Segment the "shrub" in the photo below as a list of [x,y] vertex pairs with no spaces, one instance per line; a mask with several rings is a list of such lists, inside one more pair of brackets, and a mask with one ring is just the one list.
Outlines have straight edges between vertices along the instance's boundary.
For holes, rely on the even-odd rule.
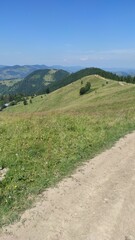
[[24,97],[23,104],[25,105],[29,104],[28,103],[26,99]]
[[86,90],[85,91],[85,87],[82,87],[80,90],[80,95],[81,95],[85,94]]
[[87,82],[85,86],[86,93],[88,91],[89,91],[91,87],[91,83],[89,82]]
[[80,95],[82,95],[86,93],[90,90],[91,86],[91,83],[89,82],[87,82],[84,88],[83,86],[80,90]]

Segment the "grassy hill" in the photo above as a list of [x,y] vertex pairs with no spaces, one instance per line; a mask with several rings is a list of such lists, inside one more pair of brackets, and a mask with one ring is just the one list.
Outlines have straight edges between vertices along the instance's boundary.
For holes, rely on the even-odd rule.
[[[65,86],[76,81],[81,78],[87,76],[94,75],[98,75],[107,79],[112,79],[118,81],[123,81],[131,83],[135,83],[135,78],[129,76],[125,77],[121,76],[121,77],[117,75],[114,73],[109,72],[101,69],[92,67],[93,68],[86,68],[71,74],[65,78],[64,79],[60,79],[56,82],[50,84],[49,87],[50,92],[55,91],[55,90]],[[46,87],[45,86],[42,90],[44,93],[46,89]]]
[[[98,68],[86,68],[71,74],[63,70],[46,69],[42,70],[37,70],[33,72],[24,78],[22,81],[15,84],[8,88],[4,88],[0,88],[0,93],[7,94],[7,93],[14,94],[22,93],[26,95],[31,95],[35,94],[44,93],[49,90],[49,92],[55,91],[55,90],[74,82],[83,77],[95,74],[97,74],[103,77],[113,79],[119,79],[119,77],[115,74],[110,73]],[[5,89],[5,93],[3,90]]]
[[[69,84],[74,82],[83,77],[93,75],[97,75],[101,76],[105,78],[114,79],[112,80],[117,79],[119,79],[119,77],[115,74],[108,72],[98,68],[86,68],[76,72],[69,75],[63,79],[60,79],[56,82],[50,84],[49,86],[50,92],[54,91]],[[45,92],[46,88],[45,86],[42,91]]]
[[86,68],[71,74],[69,74],[69,72],[62,70],[51,69],[37,70],[33,72],[26,77],[21,81],[8,88],[0,88],[0,93],[6,94],[10,93],[11,94],[21,94],[19,93],[26,95],[41,94],[54,91],[69,84],[74,82],[83,77],[93,75],[98,75],[107,79],[107,78],[112,79],[118,81],[125,81],[129,83],[135,83],[135,77],[127,76],[123,77],[122,75],[121,77],[113,73],[97,68]]
[[[47,95],[36,96],[32,99],[32,103],[25,106],[21,103],[3,110],[0,114],[0,167],[8,169],[5,179],[0,184],[0,225],[12,221],[25,209],[30,206],[36,195],[48,187],[52,186],[62,179],[66,175],[70,174],[75,168],[85,160],[91,158],[100,152],[109,147],[122,136],[135,129],[135,85],[119,82],[104,78],[100,76],[87,76],[83,77],[78,80]],[[80,96],[79,91],[87,82],[91,82],[91,92]]]

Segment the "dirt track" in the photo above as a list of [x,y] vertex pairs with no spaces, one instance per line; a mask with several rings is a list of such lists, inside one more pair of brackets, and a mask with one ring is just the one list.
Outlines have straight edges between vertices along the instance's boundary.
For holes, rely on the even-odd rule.
[[22,216],[21,221],[4,229],[0,236],[0,240],[135,240],[135,132],[120,140],[114,147],[96,157],[77,170],[75,174],[71,177],[64,180],[54,189],[50,189],[42,194],[40,198],[32,209],[26,211]]

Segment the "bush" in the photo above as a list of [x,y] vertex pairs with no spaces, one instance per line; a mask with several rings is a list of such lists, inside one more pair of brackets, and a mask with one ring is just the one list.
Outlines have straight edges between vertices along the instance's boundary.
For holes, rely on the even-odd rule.
[[28,103],[26,99],[24,97],[23,104],[25,105],[29,104]]
[[91,83],[89,82],[87,82],[85,86],[86,93],[88,91],[89,91],[91,87]]
[[83,86],[80,90],[80,95],[82,95],[86,93],[90,90],[91,86],[91,83],[89,82],[87,82],[84,88]]
[[85,91],[85,87],[82,87],[80,90],[80,95],[81,95],[85,94],[86,90]]

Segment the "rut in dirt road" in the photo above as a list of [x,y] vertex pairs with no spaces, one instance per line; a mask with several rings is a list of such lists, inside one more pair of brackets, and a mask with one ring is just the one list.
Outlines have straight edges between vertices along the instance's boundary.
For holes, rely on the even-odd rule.
[[135,132],[126,136],[118,142],[115,146],[89,161],[81,167],[70,177],[58,184],[56,188],[49,189],[39,196],[39,199],[33,208],[25,212],[22,216],[21,221],[3,229],[0,236],[0,240],[135,240]]

